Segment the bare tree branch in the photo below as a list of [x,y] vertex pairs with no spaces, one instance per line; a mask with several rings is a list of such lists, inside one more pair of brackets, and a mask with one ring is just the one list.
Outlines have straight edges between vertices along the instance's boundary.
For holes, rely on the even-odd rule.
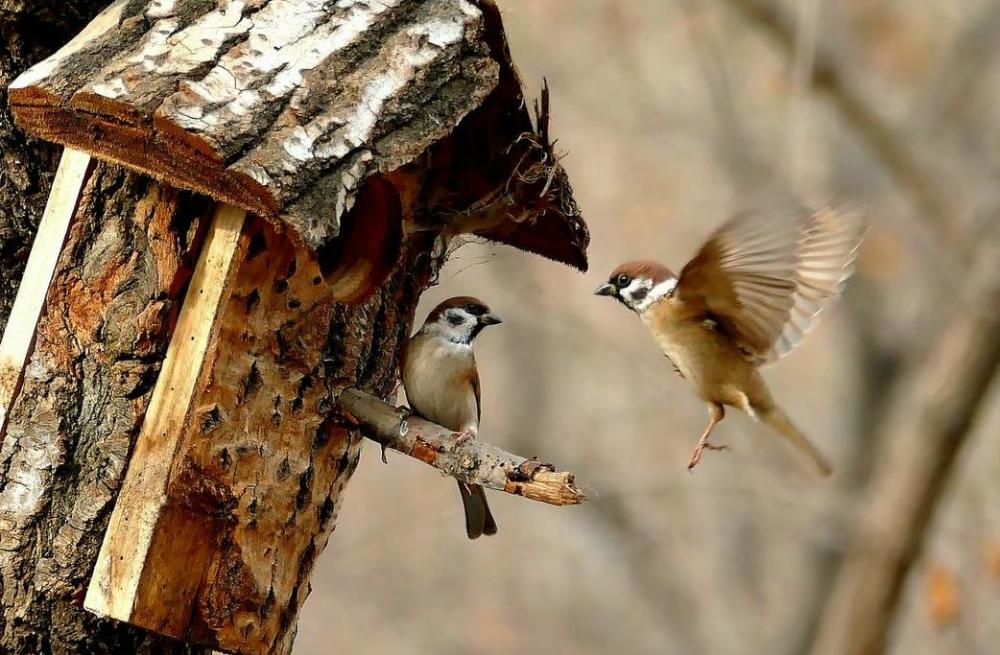
[[[934,176],[923,167],[916,154],[892,128],[863,98],[861,93],[849,82],[837,57],[821,43],[817,45],[810,83],[813,88],[826,94],[847,123],[851,126],[881,164],[910,195],[935,237],[953,240],[956,236],[949,199],[935,181]],[[796,37],[794,21],[770,0],[724,0],[731,6],[739,11],[769,34],[789,57],[794,57]]]
[[975,240],[975,254],[967,275],[964,293],[918,369],[905,378],[910,382],[903,385],[891,408],[882,442],[887,452],[877,453],[869,504],[835,582],[813,650],[813,655],[875,655],[883,652],[909,571],[920,555],[928,528],[952,473],[960,449],[967,442],[990,385],[1000,367],[1000,266],[996,253],[1000,245],[1000,227],[994,220],[986,233]]
[[508,453],[497,447],[474,438],[463,439],[462,435],[415,416],[401,418],[400,410],[370,395],[355,389],[347,389],[337,398],[341,409],[358,422],[366,436],[382,445],[424,462],[460,480],[557,506],[580,504],[587,496],[574,485],[574,474],[566,472],[557,472],[553,466]]

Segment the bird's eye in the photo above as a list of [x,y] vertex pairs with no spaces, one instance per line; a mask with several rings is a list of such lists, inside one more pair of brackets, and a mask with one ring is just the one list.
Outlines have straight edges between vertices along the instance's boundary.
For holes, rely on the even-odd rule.
[[632,279],[626,274],[620,274],[617,279],[617,287],[622,288],[627,287],[631,283]]

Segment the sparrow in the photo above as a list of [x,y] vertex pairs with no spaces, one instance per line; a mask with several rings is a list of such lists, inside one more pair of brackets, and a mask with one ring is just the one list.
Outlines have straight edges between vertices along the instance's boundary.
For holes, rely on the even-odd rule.
[[[502,323],[501,319],[481,301],[472,297],[454,297],[441,303],[429,313],[423,325],[409,340],[404,349],[401,366],[403,386],[411,410],[421,417],[460,434],[463,439],[477,436],[481,415],[480,380],[472,347],[472,343],[484,327]],[[493,536],[498,530],[492,515],[482,486],[458,481],[458,485],[464,507],[467,537],[473,540],[484,534]]]
[[705,450],[723,450],[709,440],[715,426],[724,418],[726,406],[739,408],[777,432],[809,457],[825,477],[834,471],[822,453],[799,431],[776,404],[758,369],[789,353],[815,324],[819,313],[837,298],[852,269],[866,227],[861,214],[826,208],[816,212],[778,213],[742,212],[718,228],[677,276],[669,268],[652,261],[632,261],[617,267],[594,294],[613,297],[640,316],[668,359],[708,405],[709,422],[688,463],[689,470],[698,464]]

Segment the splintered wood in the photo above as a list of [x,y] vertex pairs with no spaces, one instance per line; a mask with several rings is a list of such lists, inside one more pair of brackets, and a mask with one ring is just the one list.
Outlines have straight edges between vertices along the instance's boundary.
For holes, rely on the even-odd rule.
[[257,1],[156,0],[148,4],[120,0],[106,9],[87,29],[56,54],[24,73],[10,86],[9,97],[18,124],[36,137],[71,145],[147,173],[182,188],[195,190],[289,225],[299,241],[316,248],[338,234],[340,218],[350,209],[361,182],[372,173],[386,173],[412,161],[446,135],[496,87],[499,65],[483,39],[483,11],[465,0],[363,0],[336,4],[325,0]]
[[[341,490],[358,464],[360,435],[333,420],[332,388],[356,383],[383,394],[395,384],[394,359],[399,350],[420,289],[430,281],[430,271],[415,264],[419,251],[392,251],[398,262],[392,276],[367,293],[367,304],[344,304],[338,300],[344,292],[357,299],[361,289],[332,284],[319,259],[261,220],[249,218],[235,251],[236,220],[215,243],[205,243],[200,262],[219,262],[218,253],[231,253],[230,274],[221,293],[224,265],[199,265],[185,301],[86,596],[87,609],[181,639],[247,655],[289,652],[296,615],[308,591],[310,571],[334,524]],[[391,187],[379,185],[358,194],[372,210],[397,202]],[[357,260],[334,258],[333,271],[356,269]],[[363,220],[369,210],[357,205],[354,212]],[[357,277],[369,286],[373,277],[367,274]],[[380,190],[392,196],[375,200]],[[217,272],[208,280],[202,270]]]
[[403,419],[396,408],[356,389],[345,389],[338,398],[339,407],[361,425],[366,435],[381,444],[424,462],[460,480],[557,506],[580,504],[587,496],[575,486],[575,476],[567,472],[559,472],[549,465],[506,452],[491,444],[475,439],[461,440],[459,435],[438,425],[414,416]]
[[[228,298],[240,248],[245,211],[229,205],[221,205],[214,216],[150,402],[125,481],[114,510],[85,600],[85,607],[96,613],[125,621],[133,620],[133,611],[143,608],[149,594],[158,594],[165,613],[172,613],[175,622],[187,619],[175,613],[191,611],[176,604],[192,595],[202,576],[196,562],[209,554],[211,547],[198,532],[164,535],[160,522],[166,512],[168,480],[194,412],[198,393],[204,385],[222,307]],[[173,584],[150,589],[151,555],[155,540],[167,537],[189,549],[187,565],[175,567]],[[176,594],[162,593],[164,589],[177,590]]]
[[86,176],[90,161],[89,155],[68,147],[63,153],[38,230],[0,345],[0,443],[5,433],[7,416],[21,383],[42,308]]

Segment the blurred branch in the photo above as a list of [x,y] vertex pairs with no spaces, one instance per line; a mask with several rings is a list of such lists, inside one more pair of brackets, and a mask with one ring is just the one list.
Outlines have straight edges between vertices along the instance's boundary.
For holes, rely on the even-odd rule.
[[996,52],[1000,44],[1000,3],[987,3],[981,10],[972,14],[954,38],[950,52],[944,58],[934,79],[923,93],[923,106],[919,114],[924,116],[922,122],[931,131],[958,128],[979,129],[979,119],[989,118],[973,111],[977,104],[969,101],[986,89],[982,81],[990,75],[991,69],[996,63]]
[[[684,653],[700,653],[711,652],[703,637],[701,615],[695,609],[696,594],[683,583],[674,562],[669,557],[651,571],[650,564],[664,545],[660,539],[651,539],[645,534],[643,521],[634,519],[625,501],[626,493],[602,495],[589,505],[589,515],[595,519],[626,567],[631,583],[639,597],[640,605],[652,613],[663,626],[672,646],[668,651]],[[676,499],[686,488],[674,488],[672,497]]]
[[834,584],[812,652],[816,655],[875,655],[883,652],[900,601],[903,584],[921,552],[927,530],[953,471],[958,453],[968,439],[1000,363],[1000,262],[995,253],[1000,249],[1000,222],[994,221],[973,241],[975,249],[959,301],[921,364],[906,377],[891,405],[880,452],[876,453],[871,492],[866,495],[872,499],[861,520]]
[[586,497],[575,485],[573,473],[555,471],[553,466],[508,453],[497,447],[473,438],[463,439],[462,435],[417,417],[401,417],[400,410],[370,395],[355,389],[347,389],[337,398],[340,408],[359,423],[366,436],[382,445],[424,462],[459,480],[558,506],[580,504]]
[[[872,107],[867,104],[859,91],[848,82],[841,64],[829,49],[817,44],[810,82],[813,88],[826,94],[844,119],[855,131],[900,186],[908,191],[935,237],[952,241],[955,236],[949,203],[945,194],[937,185],[933,176],[923,168],[916,155],[907,144]],[[796,37],[794,22],[771,0],[723,0],[769,34],[789,57],[794,57]]]
[[[756,194],[776,177],[768,162],[764,161],[753,148],[746,134],[739,109],[734,101],[728,73],[724,61],[724,47],[720,38],[707,24],[702,5],[695,0],[683,0],[681,6],[687,18],[688,38],[711,98],[711,107],[716,120],[717,129],[713,130],[715,148],[718,153],[718,158],[725,166],[739,197]],[[772,186],[766,190],[777,190]]]

